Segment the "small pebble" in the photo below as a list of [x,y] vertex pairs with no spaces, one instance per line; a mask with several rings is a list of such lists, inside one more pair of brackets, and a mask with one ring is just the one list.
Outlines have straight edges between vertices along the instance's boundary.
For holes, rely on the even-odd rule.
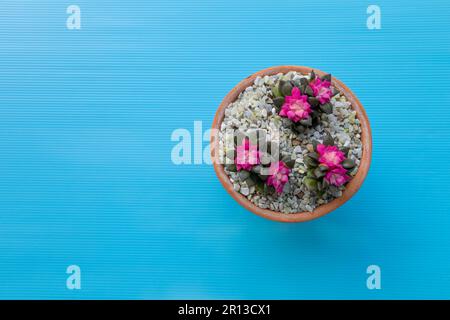
[[250,189],[247,187],[242,187],[240,190],[240,191],[244,196],[248,196],[250,193]]

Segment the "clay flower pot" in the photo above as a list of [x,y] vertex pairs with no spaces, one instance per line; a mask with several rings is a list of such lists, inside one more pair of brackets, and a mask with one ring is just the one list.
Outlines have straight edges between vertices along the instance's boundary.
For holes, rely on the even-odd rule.
[[[329,213],[343,204],[348,200],[358,191],[367,175],[371,161],[372,145],[371,131],[368,118],[364,109],[360,102],[347,86],[333,76],[332,83],[351,103],[360,122],[361,128],[361,139],[363,150],[359,167],[357,173],[346,186],[342,196],[318,207],[312,212],[284,213],[258,207],[241,194],[235,191],[231,182],[218,158],[219,141],[214,132],[218,132],[221,124],[224,118],[225,108],[237,99],[240,93],[253,84],[256,77],[262,77],[269,75],[294,71],[304,74],[308,74],[313,68],[301,66],[278,66],[262,70],[246,78],[236,85],[225,97],[221,103],[215,115],[212,126],[211,145],[211,154],[215,171],[221,183],[226,190],[237,202],[248,210],[262,217],[273,220],[283,222],[302,222],[316,219]],[[325,75],[325,73],[314,68],[314,72],[319,76]]]

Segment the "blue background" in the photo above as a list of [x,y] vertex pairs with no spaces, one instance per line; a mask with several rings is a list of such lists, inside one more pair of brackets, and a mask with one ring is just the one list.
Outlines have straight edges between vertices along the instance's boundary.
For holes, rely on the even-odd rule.
[[[272,299],[351,298],[450,298],[450,218],[449,214],[450,108],[450,78],[449,1],[286,1],[164,1],[112,0],[35,1],[2,1],[0,8],[0,298],[56,298],[79,299],[104,298],[268,298]],[[244,210],[223,190],[210,165],[173,165],[171,133],[179,127],[193,131],[193,121],[200,120],[206,131],[222,98],[241,79],[263,68],[287,64],[312,66],[331,73],[346,83],[358,96],[367,110],[373,130],[373,160],[370,173],[361,190],[350,202],[324,218],[303,224],[283,224],[265,220]],[[82,290],[67,290],[65,268],[74,263],[82,269]],[[382,268],[382,290],[366,289],[366,268],[373,263]],[[81,6],[82,30],[66,29],[66,9],[71,3]],[[367,30],[366,9],[371,3],[381,6],[382,30]]]

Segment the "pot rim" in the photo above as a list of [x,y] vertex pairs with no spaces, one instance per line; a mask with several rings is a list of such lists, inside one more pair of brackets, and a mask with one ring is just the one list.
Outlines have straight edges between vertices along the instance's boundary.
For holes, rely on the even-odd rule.
[[258,76],[262,77],[281,73],[285,74],[290,71],[295,71],[303,74],[307,74],[313,70],[319,77],[327,74],[322,71],[317,69],[304,66],[276,66],[261,70],[249,76],[237,84],[223,99],[217,110],[213,121],[211,135],[211,156],[215,172],[226,191],[241,205],[248,210],[262,217],[272,220],[282,222],[303,222],[312,220],[323,216],[338,208],[351,198],[360,188],[368,173],[371,161],[372,151],[372,138],[370,124],[366,113],[361,103],[352,91],[342,82],[333,76],[332,81],[333,85],[351,102],[352,107],[356,112],[356,117],[360,121],[361,129],[361,141],[363,149],[359,168],[357,173],[350,181],[347,185],[341,197],[336,198],[329,202],[315,208],[313,212],[284,213],[258,207],[239,192],[235,191],[231,182],[225,172],[223,165],[218,162],[218,153],[214,152],[219,149],[219,139],[216,135],[224,118],[224,113],[229,104],[235,101],[243,90],[254,83],[254,81]]

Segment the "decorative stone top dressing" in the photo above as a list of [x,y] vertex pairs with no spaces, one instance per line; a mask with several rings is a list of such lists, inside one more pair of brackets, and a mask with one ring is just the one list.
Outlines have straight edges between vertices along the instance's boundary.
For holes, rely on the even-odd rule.
[[[246,88],[224,111],[224,118],[220,126],[219,139],[219,158],[231,158],[232,166],[225,162],[224,169],[235,189],[260,208],[287,213],[294,213],[304,211],[312,211],[318,206],[324,204],[341,195],[345,185],[357,172],[362,154],[360,123],[349,101],[332,87],[331,82],[324,78],[318,78],[313,74],[305,75],[295,72],[255,78],[253,85]],[[252,148],[253,155],[258,154],[256,163],[244,171],[238,170],[234,162],[239,157],[232,148],[227,133],[231,129],[245,134],[255,130],[263,130],[267,139],[273,143],[271,153]],[[274,142],[279,157],[268,162],[263,161],[266,156],[273,157]],[[257,138],[253,143],[251,137],[247,145],[258,145]],[[261,174],[265,166],[269,173]],[[331,135],[333,142],[326,141]],[[242,148],[237,153],[242,155]],[[279,171],[274,171],[275,165]],[[276,160],[281,162],[280,166]]]

